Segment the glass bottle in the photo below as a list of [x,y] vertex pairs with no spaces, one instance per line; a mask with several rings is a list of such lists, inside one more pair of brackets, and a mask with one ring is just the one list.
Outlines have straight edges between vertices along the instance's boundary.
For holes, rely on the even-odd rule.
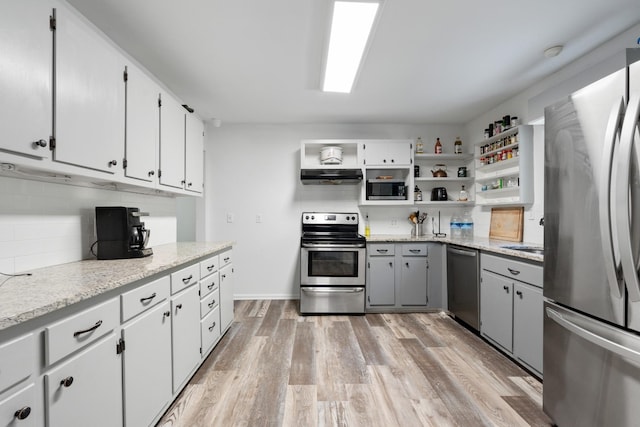
[[414,191],[414,201],[421,201],[423,200],[422,196],[422,192],[418,186],[416,184]]
[[473,223],[473,219],[469,211],[465,211],[460,222],[461,222],[460,229],[461,238],[464,240],[473,240],[474,230]]
[[461,239],[462,235],[461,234],[462,230],[461,225],[461,219],[458,215],[454,213],[451,217],[450,222],[450,230],[451,238],[454,239]]
[[424,151],[424,145],[421,139],[421,137],[418,137],[416,143],[416,148],[415,152],[418,154],[422,154]]
[[437,140],[435,144],[434,150],[435,154],[441,154],[442,152],[442,145],[439,138],[437,138]]
[[456,139],[454,143],[454,153],[457,154],[462,154],[463,151],[462,142],[460,138],[461,137],[456,137]]
[[370,237],[370,225],[368,215],[367,213],[365,216],[365,227],[364,229],[365,237]]
[[460,192],[459,195],[459,201],[468,201],[468,193],[465,189],[465,187],[463,184]]

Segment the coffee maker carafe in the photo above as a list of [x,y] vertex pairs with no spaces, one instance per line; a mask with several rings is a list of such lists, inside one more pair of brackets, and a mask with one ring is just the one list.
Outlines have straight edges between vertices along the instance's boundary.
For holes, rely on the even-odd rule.
[[144,212],[140,212],[138,208],[124,207],[95,207],[96,221],[97,245],[97,258],[101,260],[146,257],[153,253],[152,249],[146,247],[150,234],[150,230],[146,229],[144,222],[139,221],[141,216],[148,216],[149,214]]

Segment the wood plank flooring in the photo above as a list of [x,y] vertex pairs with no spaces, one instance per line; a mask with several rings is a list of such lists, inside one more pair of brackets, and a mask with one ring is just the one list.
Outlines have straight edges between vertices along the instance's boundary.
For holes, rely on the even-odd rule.
[[443,313],[385,314],[368,314],[364,316],[298,316],[297,301],[236,301],[234,324],[161,420],[157,426],[374,426],[550,426],[551,422],[542,411],[542,384],[482,340]]

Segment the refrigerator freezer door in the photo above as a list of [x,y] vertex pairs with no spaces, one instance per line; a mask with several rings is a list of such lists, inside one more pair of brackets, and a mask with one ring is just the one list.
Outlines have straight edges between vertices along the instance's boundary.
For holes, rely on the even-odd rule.
[[544,329],[544,380],[543,409],[558,426],[636,426],[640,416],[640,337],[547,302],[545,306]]
[[[634,146],[635,151],[633,161],[631,165],[630,188],[630,209],[632,216],[631,226],[632,248],[637,255],[640,250],[640,165],[637,156],[640,149],[640,132],[636,124],[634,131],[633,129],[635,141]],[[640,95],[640,61],[632,63],[629,67],[629,92],[630,98]],[[628,327],[640,332],[640,302],[629,302],[628,313]]]
[[[603,248],[607,247],[602,240],[600,209],[601,197],[610,197],[611,185],[603,186],[610,190],[602,195],[602,180],[609,180],[613,173],[603,166],[602,158],[606,154],[605,133],[614,106],[619,105],[625,93],[626,70],[622,69],[573,94],[568,98],[545,109],[545,239],[544,296],[560,303],[620,325],[625,325],[625,304],[624,295],[613,291],[608,279]],[[616,233],[612,233],[614,238],[609,248],[617,248]],[[619,254],[614,252],[610,258],[619,259]]]

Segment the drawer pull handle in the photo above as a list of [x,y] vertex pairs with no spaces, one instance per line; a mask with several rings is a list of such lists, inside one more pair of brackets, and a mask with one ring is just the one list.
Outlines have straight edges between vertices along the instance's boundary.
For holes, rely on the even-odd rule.
[[419,253],[422,251],[419,249],[410,249],[409,251],[412,253]]
[[208,306],[210,308],[212,308],[216,303],[216,301],[215,300],[211,300],[213,301],[209,303]]
[[100,320],[96,322],[95,325],[87,329],[79,331],[74,332],[73,335],[74,337],[78,337],[80,335],[91,332],[95,330],[101,326],[103,322],[101,321],[103,320]]
[[166,311],[163,313],[163,317],[170,317],[171,313],[170,311]]
[[377,252],[380,253],[387,253],[388,251],[388,249],[377,249]]
[[506,269],[513,275],[519,275],[520,273],[520,271],[509,268]]
[[216,326],[216,322],[214,321],[212,325],[208,328],[210,332],[211,331],[212,331],[215,326]]
[[148,297],[142,298],[141,297],[140,302],[144,304],[144,303],[153,299],[157,296],[155,292],[153,294]]
[[193,277],[193,275],[189,275],[189,276],[182,279],[183,283],[187,284],[188,283],[190,282]]
[[230,259],[230,257],[226,257],[223,259],[225,263],[229,261]]
[[182,309],[182,303],[176,305],[176,309]]
[[15,412],[14,417],[20,420],[24,420],[25,419],[29,416],[31,412],[31,408],[29,406],[25,406]]
[[74,380],[72,376],[70,376],[61,380],[60,385],[66,387],[70,387],[72,384]]
[[209,272],[211,272],[215,267],[215,265],[213,264],[211,265],[206,267]]
[[206,287],[210,290],[213,289],[213,288],[215,285],[216,284],[212,282],[211,284]]

